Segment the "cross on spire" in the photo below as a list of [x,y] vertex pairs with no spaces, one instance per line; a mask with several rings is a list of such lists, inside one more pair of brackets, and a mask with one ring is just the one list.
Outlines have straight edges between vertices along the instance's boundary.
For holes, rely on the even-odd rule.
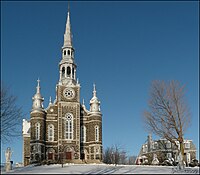
[[93,87],[93,96],[96,97],[96,86],[94,82]]
[[40,81],[39,77],[37,81],[38,83],[38,87],[40,82]]
[[70,4],[68,0],[68,14],[70,11]]
[[37,93],[40,93],[40,82],[39,77],[37,81],[38,83],[36,89],[37,89]]

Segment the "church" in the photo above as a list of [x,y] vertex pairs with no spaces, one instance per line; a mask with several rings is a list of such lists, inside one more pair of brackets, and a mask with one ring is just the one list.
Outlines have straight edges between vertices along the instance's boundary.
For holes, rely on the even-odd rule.
[[24,166],[35,163],[68,163],[98,163],[102,162],[102,154],[103,150],[102,145],[102,114],[100,110],[100,102],[98,98],[95,85],[91,93],[92,97],[90,101],[90,109],[88,110],[84,104],[80,102],[80,85],[76,78],[76,71],[77,67],[75,62],[74,49],[72,42],[72,35],[70,21],[70,13],[68,9],[66,27],[64,37],[64,42],[62,48],[62,57],[59,64],[59,79],[56,85],[56,97],[54,101],[50,100],[47,108],[44,108],[43,103],[44,99],[41,93],[40,81],[38,78],[37,83],[36,92],[32,99],[33,102],[30,114],[30,120],[23,119],[23,160]]

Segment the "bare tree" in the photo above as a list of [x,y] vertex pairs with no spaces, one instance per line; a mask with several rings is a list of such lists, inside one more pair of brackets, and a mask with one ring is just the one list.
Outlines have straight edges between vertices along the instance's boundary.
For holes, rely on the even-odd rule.
[[137,157],[135,156],[129,156],[128,159],[128,165],[134,165],[135,163],[135,161]]
[[126,151],[123,149],[117,144],[115,144],[115,145],[111,147],[107,147],[104,152],[104,156],[103,159],[104,163],[109,164],[116,164],[114,165],[121,164],[126,164],[127,162],[127,158]]
[[179,152],[181,152],[183,158],[184,156],[184,147],[183,143],[184,139],[184,134],[190,123],[191,117],[189,110],[188,104],[186,103],[185,94],[185,87],[181,85],[178,81],[171,81],[167,83],[163,81],[153,81],[152,84],[150,92],[149,109],[149,110],[144,112],[144,119],[146,126],[147,129],[151,132],[163,138],[165,138],[176,145],[176,141],[178,141],[180,145],[180,149]]
[[22,123],[21,124],[23,116],[23,115],[21,107],[18,107],[16,104],[16,97],[12,95],[9,94],[8,90],[9,89],[4,86],[1,89],[0,94],[1,92],[1,138],[4,144],[5,143],[11,141],[11,139],[12,139],[18,136],[21,136],[21,131],[19,127]]
[[109,164],[113,163],[113,157],[112,153],[114,152],[113,149],[113,147],[107,147],[104,152],[103,157],[103,162],[107,164]]

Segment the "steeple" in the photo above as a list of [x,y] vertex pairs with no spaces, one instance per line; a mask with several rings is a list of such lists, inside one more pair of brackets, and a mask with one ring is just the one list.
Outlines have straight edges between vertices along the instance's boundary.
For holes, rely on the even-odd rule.
[[70,17],[69,4],[68,5],[68,10],[67,19],[65,32],[64,37],[64,43],[63,47],[72,47],[72,36],[71,32]]
[[37,110],[42,110],[43,111],[44,110],[43,103],[44,99],[41,94],[40,91],[40,82],[39,77],[37,81],[38,83],[36,89],[36,94],[33,96],[32,101],[33,99],[32,111]]
[[90,101],[90,111],[93,112],[100,112],[100,102],[97,97],[96,95],[97,91],[96,93],[96,87],[94,83],[93,85],[93,96],[91,100]]
[[64,43],[62,49],[62,58],[59,65],[60,72],[59,84],[62,85],[74,85],[78,84],[76,80],[76,65],[74,61],[74,49],[72,43],[72,35],[71,31],[70,16],[69,6],[68,4],[68,8],[67,19],[66,26],[64,36]]

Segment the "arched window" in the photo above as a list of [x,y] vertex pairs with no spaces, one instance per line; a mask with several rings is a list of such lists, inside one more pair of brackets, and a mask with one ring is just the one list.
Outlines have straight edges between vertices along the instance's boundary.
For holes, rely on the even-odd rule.
[[74,57],[74,53],[75,52],[71,51],[71,56]]
[[48,141],[54,141],[54,126],[55,125],[52,124],[48,125]]
[[36,140],[39,140],[40,138],[40,123],[38,121],[35,125],[35,136]]
[[63,67],[62,70],[62,77],[66,76],[65,75],[65,67]]
[[74,78],[74,68],[72,68],[72,78]]
[[66,117],[65,130],[65,138],[68,140],[72,140],[73,138],[73,115],[70,113],[68,113],[64,116]]
[[68,55],[70,55],[70,50],[68,50]]
[[95,126],[95,141],[99,141],[99,126]]
[[66,55],[66,50],[64,50],[64,55]]
[[71,69],[68,65],[67,70],[67,76],[70,77],[71,71]]
[[81,142],[84,143],[86,142],[86,127],[85,126],[81,126]]

